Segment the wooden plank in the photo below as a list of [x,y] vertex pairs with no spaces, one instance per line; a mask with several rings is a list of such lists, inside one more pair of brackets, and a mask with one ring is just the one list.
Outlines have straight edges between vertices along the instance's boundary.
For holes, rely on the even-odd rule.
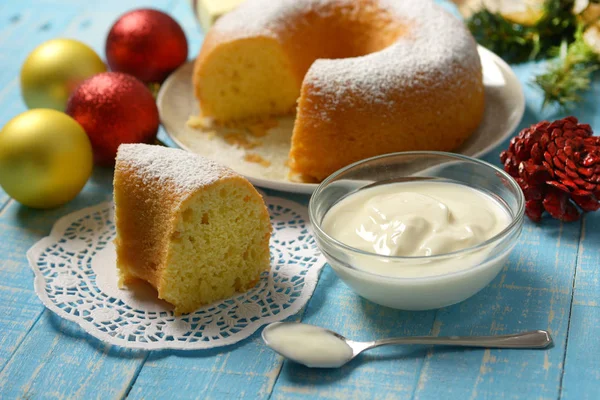
[[[22,212],[14,215],[13,223],[8,223],[6,219],[0,217],[1,228],[0,233],[0,253],[2,257],[0,264],[0,282],[2,282],[2,297],[11,300],[0,302],[3,317],[0,321],[0,329],[3,333],[0,351],[0,369],[4,366],[44,309],[32,293],[32,275],[25,261],[25,251],[40,237],[21,227],[21,217],[25,209],[13,202],[7,203],[8,196],[2,190],[0,195],[3,206],[0,210],[0,216],[9,213],[8,209],[17,207]],[[74,16],[76,9],[56,5],[52,7],[40,5],[36,13],[34,8],[26,8],[20,2],[10,2],[10,4],[5,3],[0,11],[0,45],[4,49],[0,54],[0,62],[3,66],[0,76],[0,126],[25,108],[20,99],[17,76],[21,64],[28,52],[35,47],[38,41],[50,39],[61,31],[63,26]],[[53,21],[47,26],[43,25],[48,21]],[[24,312],[19,313],[20,306]],[[37,29],[42,26],[46,28]]]
[[[558,398],[569,321],[573,277],[575,273],[580,223],[562,224],[547,218],[538,226],[527,221],[522,237],[501,274],[490,286],[472,299],[457,306],[439,311],[435,322],[441,326],[440,334],[447,335],[474,334],[499,334],[532,329],[549,329],[553,336],[556,345],[547,351],[488,350],[484,351],[446,352],[435,349],[429,352],[414,397],[426,399],[450,395],[457,398]],[[516,132],[542,119],[555,119],[560,117],[554,109],[540,110],[541,94],[529,87],[524,87],[528,106],[522,122]],[[544,67],[535,64],[516,66],[515,71],[523,82],[527,82]],[[483,159],[499,166],[498,153],[508,147],[508,140]],[[587,114],[580,119],[585,122],[589,121]]]
[[[0,100],[0,129],[13,117],[27,110],[20,97],[19,76],[21,66],[28,53],[40,43],[56,36],[64,29],[64,25],[77,14],[79,6],[71,6],[43,4],[27,8],[20,2],[5,2],[0,9],[0,54]],[[0,187],[0,204],[4,204],[9,198],[5,192]]]
[[[569,321],[573,277],[575,273],[580,227],[580,223],[564,224],[547,218],[538,226],[527,221],[522,237],[501,274],[490,286],[472,299],[457,306],[439,311],[435,321],[441,326],[440,334],[447,335],[474,334],[500,334],[533,329],[549,329],[556,345],[548,351],[522,350],[497,350],[454,352],[446,352],[435,349],[429,352],[413,398],[425,399],[448,396],[455,398],[512,398],[516,399],[543,398],[558,398]],[[539,91],[524,85],[527,108],[523,119],[515,133],[543,119],[553,120],[562,116],[553,108],[541,109],[542,96]],[[528,82],[545,67],[541,64],[524,64],[513,67],[522,82]],[[485,160],[499,166],[498,153],[508,147],[508,140],[486,156]],[[589,115],[582,115],[581,120],[587,123]]]
[[[0,309],[3,317],[0,321],[0,329],[3,333],[0,351],[0,368],[4,368],[1,383],[13,372],[23,369],[20,365],[14,371],[7,362],[22,343],[32,344],[23,348],[28,354],[36,355],[42,346],[38,341],[22,342],[25,336],[31,329],[43,311],[43,307],[32,290],[32,276],[24,256],[27,249],[37,240],[48,233],[54,222],[61,216],[78,209],[110,198],[111,192],[112,171],[108,169],[96,169],[95,173],[79,196],[69,204],[54,210],[43,211],[30,209],[13,202],[0,211],[0,253],[3,259],[0,265],[0,281],[3,285],[2,296],[11,301],[0,301]],[[11,59],[0,78],[5,85],[7,76],[12,75],[10,83],[0,91],[0,101],[3,105],[0,112],[0,123],[3,124],[13,116],[26,109],[19,99],[18,81],[14,78],[28,52],[41,42],[57,36],[69,26],[69,22],[81,9],[81,3],[65,4],[43,3],[29,6],[18,2],[11,2],[10,6],[3,6],[0,21],[9,21],[10,26],[1,31],[0,39],[2,47],[10,50],[1,52],[6,56],[10,55]],[[105,19],[97,18],[90,10],[89,16],[94,17],[94,21],[106,31],[118,14],[106,14]],[[85,41],[85,25],[78,26],[79,30],[71,28],[70,32],[81,40]],[[123,7],[131,6],[130,1],[124,1]],[[60,332],[50,330],[55,335],[61,336]],[[51,365],[49,370],[56,369],[56,365]],[[7,199],[3,191],[1,200]],[[34,29],[37,25],[41,29]]]
[[561,395],[561,399],[597,399],[600,392],[600,369],[598,361],[598,349],[600,349],[600,336],[597,331],[600,324],[600,247],[600,214],[586,214],[583,230],[582,240],[579,253],[567,349],[565,361]]
[[[576,223],[564,227],[554,239],[539,228],[543,241],[527,236],[520,244],[497,280],[489,287],[471,300],[460,305],[439,312],[435,321],[441,325],[440,335],[456,335],[475,334],[479,335],[502,334],[535,329],[546,329],[550,331],[556,344],[551,350],[497,350],[446,352],[435,349],[429,353],[420,377],[415,398],[430,398],[450,393],[457,398],[512,398],[516,399],[543,398],[554,399],[558,397],[558,388],[562,372],[562,366],[568,323],[572,283],[576,254],[574,248],[578,238],[578,227]],[[441,386],[436,382],[445,382]]]
[[[279,382],[294,374],[295,380],[281,387],[282,393],[276,394],[275,398],[313,397],[317,395],[327,398],[327,383],[338,380],[345,389],[339,396],[351,393],[359,398],[379,386],[389,387],[391,393],[400,396],[410,393],[410,383],[415,381],[415,369],[421,360],[410,357],[404,362],[391,358],[387,360],[374,360],[373,365],[363,365],[359,368],[370,371],[369,379],[355,379],[349,375],[360,364],[354,363],[347,368],[336,371],[312,370],[285,362],[281,371],[281,358],[265,347],[256,333],[251,339],[228,348],[194,352],[153,352],[143,367],[129,395],[131,398],[166,397],[175,390],[184,397],[221,398],[267,398],[279,373]],[[433,313],[408,313],[386,309],[381,312],[371,304],[363,301],[352,293],[335,277],[332,271],[326,270],[322,275],[318,287],[305,312],[305,321],[314,323],[325,314],[329,322],[327,326],[356,338],[367,338],[376,332],[381,335],[400,334],[429,334],[433,320]],[[396,322],[382,331],[376,328],[378,323],[382,323],[390,318]],[[380,370],[380,364],[391,364],[390,370]],[[348,330],[350,320],[359,321],[351,325],[354,329]],[[406,385],[397,385],[398,380]],[[354,310],[359,310],[358,318]],[[395,383],[390,385],[392,378]]]
[[7,206],[9,201],[10,201],[10,198],[2,188],[0,186],[0,213],[1,213],[3,209]]
[[153,351],[141,371],[128,397],[132,399],[159,398],[171,398],[175,392],[178,398],[226,399],[232,398],[241,399],[250,399],[267,398],[279,373],[280,365],[279,357],[265,347],[260,338],[256,335],[238,344],[215,350],[181,352],[163,351]]
[[[404,313],[381,307],[359,299],[333,277],[330,288],[324,280],[310,303],[305,321],[336,329],[352,338],[369,340],[379,337],[400,335],[433,334],[437,335],[498,334],[531,329],[550,329],[558,345],[549,351],[535,351],[495,350],[491,351],[434,349],[428,351],[404,354],[402,349],[380,349],[379,354],[368,357],[369,363],[360,362],[337,371],[314,371],[286,362],[273,392],[273,398],[299,398],[305,395],[321,395],[325,398],[410,397],[425,399],[436,398],[490,398],[504,396],[512,398],[557,397],[568,317],[572,273],[574,269],[577,239],[579,232],[577,223],[562,227],[559,223],[548,221],[548,226],[541,228],[528,223],[523,238],[500,275],[490,286],[474,297],[458,305],[427,313]],[[310,311],[324,294],[328,299],[319,307],[317,315]],[[324,276],[331,275],[328,268]]]
[[[0,54],[0,63],[3,67],[0,73],[0,101],[4,106],[8,106],[19,98],[18,87],[18,77],[22,64],[27,56],[36,46],[45,41],[59,36],[66,26],[83,7],[78,6],[59,4],[37,4],[31,7],[26,7],[20,2],[11,2],[1,9],[0,22],[0,46],[3,50]],[[6,114],[6,110],[2,109],[2,115]],[[11,91],[17,89],[16,95]]]
[[[26,335],[38,319],[44,308],[33,291],[33,275],[28,265],[25,255],[26,251],[37,241],[48,234],[55,221],[62,216],[74,211],[97,203],[110,198],[110,193],[106,188],[109,184],[106,174],[96,173],[84,190],[76,199],[67,205],[53,210],[36,210],[25,207],[13,201],[0,213],[0,285],[0,330],[3,334],[0,340],[0,371],[20,345]],[[34,354],[36,349],[30,349]]]
[[[43,307],[35,295],[31,295],[30,289],[2,285],[0,288],[0,301],[2,305],[0,308],[0,328],[3,332],[0,336],[0,370],[3,368],[28,333],[43,311]],[[3,279],[7,276],[6,271],[21,269],[23,266],[17,262],[3,259],[0,263],[0,275]],[[0,385],[3,383],[0,377]]]
[[[0,282],[7,286],[0,288],[0,329],[3,333],[0,352],[0,393],[8,398],[46,396],[66,398],[111,397],[124,397],[136,375],[147,353],[129,351],[104,345],[90,337],[74,324],[62,320],[44,309],[32,289],[32,276],[24,256],[27,249],[37,240],[48,233],[51,227],[59,217],[76,210],[111,198],[112,169],[96,168],[92,177],[82,192],[72,203],[54,210],[39,211],[23,207],[14,202],[0,212],[0,252],[3,258],[0,268]],[[20,15],[27,14],[29,19],[22,18],[22,33],[15,32],[10,35],[26,37],[15,52],[22,58],[37,44],[46,39],[36,35],[26,36],[27,26],[31,27],[33,19],[39,16],[51,21],[53,13],[62,17],[59,23],[51,22],[49,29],[55,29],[48,38],[58,36],[58,29],[64,30],[63,36],[76,38],[89,44],[102,54],[104,38],[112,22],[123,12],[136,6],[134,1],[112,1],[91,4],[86,12],[80,13],[73,5],[44,3],[48,8],[46,13],[39,14],[32,11],[36,8],[24,5]],[[18,100],[18,83],[13,79],[0,96],[0,103],[13,105],[0,111],[0,118],[2,122],[25,109]],[[170,0],[156,0],[153,6],[164,9],[170,7]],[[16,70],[22,61],[13,60],[10,65]],[[70,14],[62,8],[71,8]],[[17,6],[14,13],[20,13]]]
[[[423,363],[425,352],[422,347],[387,347],[374,350],[345,366],[335,370],[325,370],[311,369],[289,362],[284,363],[282,371],[273,391],[273,399],[315,398],[319,396],[326,399],[409,398],[413,392]],[[379,306],[360,298],[338,279],[330,268],[326,267],[322,274],[318,287],[309,303],[302,321],[329,328],[355,340],[371,340],[384,337],[437,334],[437,327],[434,323],[435,312],[405,312]]]
[[594,400],[600,397],[600,370],[598,366],[598,350],[600,346],[600,337],[597,332],[600,325],[600,308],[596,306],[574,304],[572,310],[568,345],[564,368],[564,374],[561,389],[561,399],[570,400]]
[[600,250],[599,246],[600,240],[600,213],[585,215],[582,231],[582,239],[579,251],[578,263],[573,302],[577,306],[583,306],[598,307],[600,304]]
[[47,310],[25,339],[12,358],[0,374],[0,393],[7,398],[33,398],[42,397],[65,398],[123,398],[129,388],[130,380],[134,377],[141,362],[146,357],[146,352],[124,350],[104,344],[92,338],[73,324],[60,318]]

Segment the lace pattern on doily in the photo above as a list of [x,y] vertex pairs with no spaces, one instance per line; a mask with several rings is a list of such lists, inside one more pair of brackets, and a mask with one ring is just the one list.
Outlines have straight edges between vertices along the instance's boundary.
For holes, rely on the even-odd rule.
[[304,206],[282,198],[265,196],[274,229],[271,240],[271,270],[262,275],[259,283],[251,290],[202,308],[191,314],[175,316],[169,305],[157,299],[154,291],[146,283],[131,290],[118,290],[116,284],[115,250],[112,243],[115,233],[112,203],[104,203],[70,214],[57,221],[50,235],[33,246],[27,253],[29,263],[35,274],[35,291],[46,307],[64,318],[75,322],[91,335],[107,343],[131,348],[154,349],[203,349],[233,344],[249,336],[264,324],[285,319],[299,311],[307,302],[315,289],[319,273],[325,262],[308,228],[309,223]]

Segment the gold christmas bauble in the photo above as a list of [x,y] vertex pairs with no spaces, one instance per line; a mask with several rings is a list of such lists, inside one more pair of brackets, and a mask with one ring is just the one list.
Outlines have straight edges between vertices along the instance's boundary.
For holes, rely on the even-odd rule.
[[70,39],[54,39],[41,44],[29,54],[22,67],[20,76],[22,97],[28,108],[49,108],[61,111],[65,110],[68,98],[74,89],[84,80],[98,73],[106,72],[106,66],[98,55],[88,46],[78,41]]
[[0,185],[9,195],[22,204],[35,208],[51,208],[59,206],[73,199],[82,189],[91,174],[93,162],[92,149],[89,139],[82,127],[74,119],[63,113],[48,109],[36,109],[22,113],[8,122],[0,132]]

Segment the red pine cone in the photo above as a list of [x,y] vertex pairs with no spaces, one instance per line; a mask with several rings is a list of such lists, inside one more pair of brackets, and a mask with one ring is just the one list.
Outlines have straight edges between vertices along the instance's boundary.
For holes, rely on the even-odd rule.
[[505,171],[515,178],[523,191],[526,201],[526,215],[535,222],[539,222],[545,209],[553,218],[565,221],[576,221],[580,215],[578,207],[585,212],[598,210],[600,206],[600,137],[595,137],[589,124],[579,124],[575,117],[571,116],[553,122],[543,121],[523,130],[510,141],[509,149],[500,155]]

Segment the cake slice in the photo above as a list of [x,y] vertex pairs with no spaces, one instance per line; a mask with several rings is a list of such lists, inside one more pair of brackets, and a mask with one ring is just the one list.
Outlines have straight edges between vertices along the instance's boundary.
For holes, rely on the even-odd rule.
[[157,289],[159,297],[174,305],[177,314],[192,312],[201,306],[231,296],[234,292],[247,290],[256,284],[262,272],[268,270],[270,263],[269,241],[271,230],[269,215],[261,196],[247,180],[230,169],[197,155],[180,150],[142,144],[124,144],[119,147],[116,162],[114,181],[115,218],[117,234],[115,241],[120,286],[136,279],[145,280]]

